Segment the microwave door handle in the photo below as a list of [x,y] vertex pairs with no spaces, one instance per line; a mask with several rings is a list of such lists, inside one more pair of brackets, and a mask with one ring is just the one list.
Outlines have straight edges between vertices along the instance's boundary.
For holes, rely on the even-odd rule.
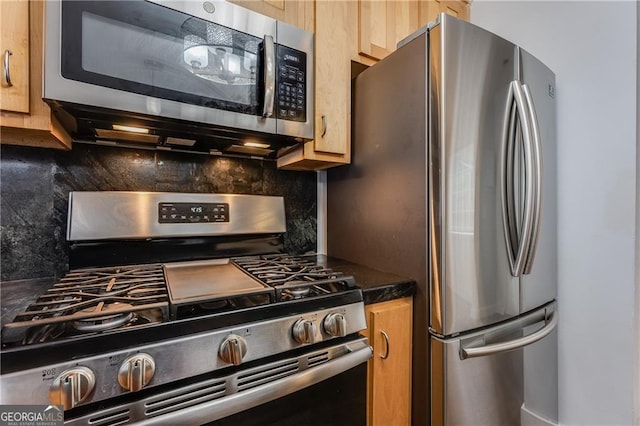
[[273,37],[269,35],[264,35],[264,77],[265,81],[264,100],[263,111],[262,116],[266,118],[273,116],[275,93],[275,46]]

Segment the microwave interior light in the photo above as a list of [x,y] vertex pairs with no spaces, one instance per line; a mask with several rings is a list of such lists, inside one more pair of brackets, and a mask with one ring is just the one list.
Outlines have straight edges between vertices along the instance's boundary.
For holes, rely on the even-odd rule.
[[266,149],[270,147],[270,145],[268,144],[256,142],[244,142],[243,145],[247,147],[261,148]]
[[128,126],[115,124],[113,125],[112,126],[113,130],[124,131],[136,133],[147,134],[149,133],[149,129],[145,128],[130,126]]

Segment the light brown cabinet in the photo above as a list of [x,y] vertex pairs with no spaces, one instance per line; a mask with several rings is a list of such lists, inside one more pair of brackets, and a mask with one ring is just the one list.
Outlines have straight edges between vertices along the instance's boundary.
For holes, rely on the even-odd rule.
[[411,376],[412,354],[412,298],[403,298],[366,306],[367,329],[366,334],[373,349],[373,357],[368,364],[367,407],[367,422],[369,426],[384,426],[389,425],[402,426],[411,424]]
[[278,159],[278,168],[297,170],[318,170],[349,163],[351,159],[350,140],[351,100],[351,88],[350,51],[348,30],[350,22],[348,12],[349,2],[326,0],[316,0],[314,4],[315,62],[315,109],[314,140],[306,143]]
[[315,139],[299,147],[278,160],[278,166],[285,169],[304,170],[318,170],[351,163],[351,137],[350,132],[351,110],[351,61],[370,66],[394,51],[399,41],[436,18],[438,13],[444,12],[469,20],[469,4],[464,0],[449,1],[427,0],[366,0],[350,1],[316,0],[312,2],[301,2],[315,5],[313,13],[308,9],[305,23],[313,22],[313,26],[304,28],[315,33],[316,64],[315,97]]
[[5,67],[3,62],[3,83],[0,89],[2,101],[0,115],[0,139],[2,143],[67,149],[71,148],[71,138],[53,116],[49,107],[42,99],[43,23],[44,3],[40,1],[10,1],[2,0],[0,6],[2,28],[0,28],[0,42],[3,55],[6,50],[12,51],[9,57],[9,72],[13,86],[9,87],[4,78]]
[[397,43],[405,37],[420,27],[419,14],[419,1],[375,0],[358,0],[358,25],[359,33],[358,42],[359,54],[377,60],[381,60],[396,49]]
[[296,148],[277,160],[278,168],[293,170],[318,170],[350,162],[350,82],[349,39],[347,31],[351,22],[348,13],[348,3],[331,0],[301,1],[295,0],[232,0],[236,4],[314,33],[315,58],[314,123],[314,139]]
[[2,83],[0,91],[0,110],[29,113],[29,3],[25,1],[12,1],[0,1],[0,43],[3,65]]
[[434,21],[439,13],[445,13],[467,21],[470,19],[470,7],[468,2],[464,0],[424,0],[419,3],[419,13],[421,25]]
[[289,24],[312,31],[314,30],[308,28],[309,24],[307,21],[307,8],[313,5],[307,5],[308,1],[288,0],[229,0],[230,2],[241,6],[259,13]]
[[369,66],[382,59],[395,50],[398,42],[418,29],[435,20],[439,13],[444,12],[465,20],[469,20],[469,3],[465,0],[415,0],[411,1],[383,0],[357,0],[357,31],[358,58],[353,58]]

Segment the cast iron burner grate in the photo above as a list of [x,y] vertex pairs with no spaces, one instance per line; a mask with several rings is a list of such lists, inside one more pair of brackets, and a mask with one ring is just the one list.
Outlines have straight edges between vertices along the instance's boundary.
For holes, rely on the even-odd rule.
[[81,269],[70,272],[56,284],[44,293],[23,312],[17,315],[12,323],[7,324],[3,329],[3,343],[22,339],[22,344],[42,343],[64,337],[70,337],[108,331],[122,328],[148,325],[168,320],[168,297],[163,270],[161,264],[150,264],[116,267]]
[[233,258],[232,260],[236,265],[261,282],[276,289],[276,300],[283,301],[319,296],[348,290],[356,287],[354,278],[325,267],[316,263],[314,258],[301,256],[282,254],[251,256]]

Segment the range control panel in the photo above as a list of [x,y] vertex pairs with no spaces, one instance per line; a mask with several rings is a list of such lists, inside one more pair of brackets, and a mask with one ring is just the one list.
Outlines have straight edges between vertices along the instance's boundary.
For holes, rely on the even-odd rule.
[[306,122],[306,53],[295,50],[281,45],[277,45],[277,68],[276,84],[277,88],[276,105],[277,118],[286,120]]
[[229,222],[229,203],[167,203],[163,202],[158,204],[158,223],[186,223]]

